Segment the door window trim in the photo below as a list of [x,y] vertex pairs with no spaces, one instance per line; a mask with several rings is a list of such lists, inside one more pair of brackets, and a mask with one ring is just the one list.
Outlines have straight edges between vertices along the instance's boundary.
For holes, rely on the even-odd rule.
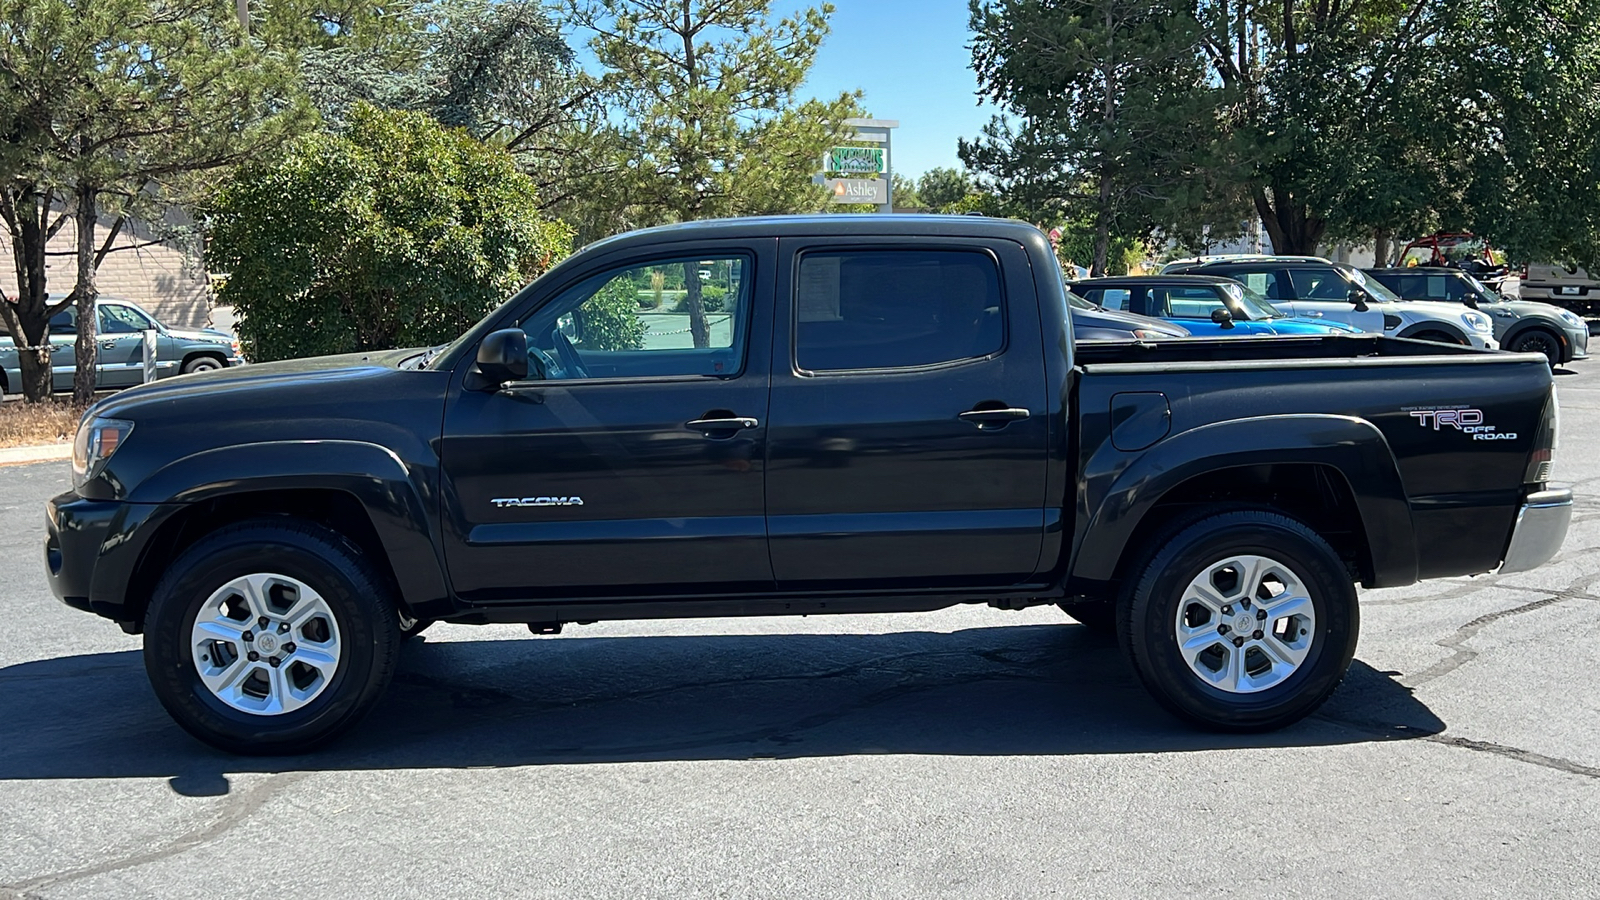
[[[745,264],[746,272],[741,277],[741,294],[748,283],[748,312],[735,345],[741,350],[738,369],[719,375],[689,374],[655,375],[629,375],[549,380],[529,379],[507,382],[501,389],[517,389],[650,383],[701,383],[708,381],[728,382],[741,378],[748,369],[751,337],[754,319],[756,274],[759,254],[748,246],[737,245],[729,248],[715,248],[700,252],[679,250],[673,253],[666,249],[595,268],[566,281],[523,314],[514,316],[502,327],[523,329],[525,324],[558,299],[580,285],[626,270],[664,263],[685,262],[691,259],[739,259]],[[462,361],[469,366],[473,364],[473,354],[465,354]],[[611,279],[607,277],[598,283],[602,287]]]
[[[883,244],[813,245],[804,247],[794,252],[790,272],[788,299],[788,362],[792,374],[804,378],[844,377],[895,374],[911,374],[949,369],[988,361],[1006,354],[1010,343],[1009,318],[1010,301],[1005,278],[1005,270],[993,248],[968,244],[917,243],[913,244]],[[799,322],[798,318],[800,270],[806,256],[871,252],[955,252],[983,255],[994,268],[999,296],[1001,320],[1001,342],[997,349],[987,354],[912,366],[886,366],[861,368],[812,370],[803,368],[798,361]]]

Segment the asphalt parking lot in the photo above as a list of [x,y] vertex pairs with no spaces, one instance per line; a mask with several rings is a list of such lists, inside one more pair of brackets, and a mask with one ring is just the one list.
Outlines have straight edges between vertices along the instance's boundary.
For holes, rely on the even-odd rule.
[[410,647],[386,699],[354,735],[312,757],[230,758],[194,742],[169,721],[146,684],[137,638],[53,600],[41,573],[42,503],[69,482],[66,462],[0,468],[0,897],[863,897],[1470,896],[1600,896],[1600,496],[1600,362],[1580,362],[1559,376],[1564,418],[1556,477],[1579,493],[1574,528],[1557,560],[1532,573],[1457,579],[1364,593],[1361,648],[1347,682],[1318,715],[1270,736],[1228,737],[1190,731],[1158,710],[1113,648],[1051,607],[1017,613],[970,606],[931,614],[599,624],[538,638],[517,627],[439,626]]

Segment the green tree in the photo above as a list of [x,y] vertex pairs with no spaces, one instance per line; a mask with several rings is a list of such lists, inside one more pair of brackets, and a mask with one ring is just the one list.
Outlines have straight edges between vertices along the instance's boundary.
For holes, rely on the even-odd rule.
[[[30,400],[44,399],[50,391],[48,319],[72,302],[78,308],[76,398],[87,402],[95,387],[96,357],[95,272],[130,217],[157,224],[204,186],[203,174],[270,151],[310,119],[295,91],[291,69],[278,57],[243,39],[233,3],[221,0],[0,0],[0,134],[0,216],[10,234],[20,291],[16,304],[0,304],[0,314],[19,349],[24,395]],[[71,219],[76,227],[76,279],[66,299],[49,302],[45,263],[47,242]],[[102,216],[112,220],[103,241],[96,232]]]
[[1088,208],[1096,237],[1089,263],[1093,274],[1105,274],[1115,238],[1138,238],[1161,225],[1171,226],[1192,218],[1196,207],[1218,196],[1196,188],[1211,181],[1205,170],[1215,164],[1208,132],[1228,92],[1212,84],[1200,54],[1201,30],[1178,0],[972,0],[973,56],[981,90],[1005,108],[1012,118],[995,117],[980,140],[960,142],[962,161],[985,177],[1035,221],[1072,219]]
[[947,167],[935,167],[922,174],[917,182],[917,194],[926,207],[933,211],[947,211],[951,207],[965,199],[974,187],[972,179],[965,171]]
[[[827,101],[801,98],[799,92],[828,27],[829,4],[780,18],[773,16],[771,0],[567,0],[570,23],[595,35],[589,45],[600,67],[597,86],[610,114],[595,141],[606,161],[575,181],[570,203],[563,205],[585,240],[633,227],[730,215],[786,213],[821,208],[825,197],[811,179],[823,150],[842,133],[842,119],[860,113],[854,96],[846,94]],[[709,336],[698,276],[686,271],[687,304],[694,347],[707,347]]]
[[281,162],[245,169],[219,193],[210,211],[211,237],[206,259],[212,269],[229,273],[218,299],[240,311],[239,335],[251,358],[263,360],[435,344],[455,338],[517,288],[569,252],[570,230],[541,216],[534,184],[503,150],[484,146],[462,130],[445,128],[424,114],[356,105],[342,134],[313,134],[297,139]]
[[897,172],[892,174],[891,187],[893,206],[898,209],[905,209],[924,210],[928,208],[921,198],[917,188],[917,183],[914,179]]

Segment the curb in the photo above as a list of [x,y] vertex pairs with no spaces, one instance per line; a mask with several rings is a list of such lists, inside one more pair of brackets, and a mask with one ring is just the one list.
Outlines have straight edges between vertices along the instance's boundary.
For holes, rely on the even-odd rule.
[[0,448],[0,466],[25,464],[40,462],[69,460],[72,456],[72,445],[68,443],[8,448]]

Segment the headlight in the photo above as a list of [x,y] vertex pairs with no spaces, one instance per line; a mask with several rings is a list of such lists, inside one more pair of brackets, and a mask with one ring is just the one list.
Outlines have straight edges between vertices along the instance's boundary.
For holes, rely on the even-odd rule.
[[104,465],[128,437],[133,427],[130,421],[99,417],[86,416],[81,423],[75,437],[73,449],[73,483],[74,489],[98,474]]
[[1468,312],[1461,316],[1462,320],[1471,330],[1479,332],[1487,333],[1492,331],[1490,320],[1481,313],[1473,312]]
[[1572,326],[1580,328],[1586,327],[1585,321],[1573,312],[1567,310],[1563,310],[1558,314],[1562,320]]
[[1176,336],[1166,332],[1144,329],[1134,329],[1133,333],[1136,338],[1147,340],[1154,340],[1171,339]]

